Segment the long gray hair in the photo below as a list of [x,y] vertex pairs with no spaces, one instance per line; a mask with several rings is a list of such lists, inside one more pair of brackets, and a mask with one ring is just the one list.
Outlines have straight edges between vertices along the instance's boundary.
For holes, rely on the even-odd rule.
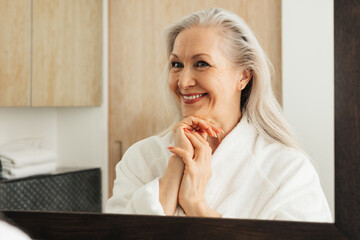
[[[291,128],[283,116],[281,108],[274,95],[271,87],[270,78],[272,65],[252,32],[243,19],[231,12],[218,8],[212,8],[192,13],[170,26],[166,31],[167,59],[169,59],[172,52],[175,40],[179,33],[184,30],[194,26],[205,27],[214,27],[218,30],[224,41],[223,48],[224,53],[235,65],[244,69],[248,69],[252,74],[252,78],[241,94],[241,112],[246,114],[248,119],[262,136],[267,140],[271,142],[279,142],[287,146],[301,150],[294,136]],[[181,117],[181,112],[179,106],[167,86],[167,98],[172,101],[167,101],[168,107],[168,113],[175,117],[174,122],[180,121]],[[169,67],[170,65],[168,61],[164,78],[168,79]]]

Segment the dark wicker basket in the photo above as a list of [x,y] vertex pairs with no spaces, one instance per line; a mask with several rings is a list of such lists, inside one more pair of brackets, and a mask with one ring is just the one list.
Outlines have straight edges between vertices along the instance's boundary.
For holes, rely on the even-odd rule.
[[29,210],[79,212],[101,212],[101,172],[99,168],[94,169],[78,170],[60,169],[54,174],[39,175],[23,178],[8,180],[0,180],[0,210]]

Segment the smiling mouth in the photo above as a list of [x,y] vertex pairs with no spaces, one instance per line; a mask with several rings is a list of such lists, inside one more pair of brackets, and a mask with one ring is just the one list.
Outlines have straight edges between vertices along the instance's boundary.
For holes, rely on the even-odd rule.
[[190,95],[191,96],[187,95],[189,96],[183,95],[183,97],[186,101],[187,100],[191,100],[199,98],[207,94],[205,92],[204,94]]
[[194,94],[181,94],[183,101],[186,104],[193,104],[200,101],[200,99],[201,101],[206,94],[207,96],[207,93],[201,93],[203,94],[196,93],[192,93]]

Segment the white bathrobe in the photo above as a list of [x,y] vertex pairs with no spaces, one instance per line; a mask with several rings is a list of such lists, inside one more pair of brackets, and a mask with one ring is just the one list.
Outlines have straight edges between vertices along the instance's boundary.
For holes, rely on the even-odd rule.
[[[224,139],[212,156],[212,174],[205,191],[205,198],[209,206],[226,218],[304,221],[331,222],[332,218],[328,204],[321,187],[318,175],[308,158],[301,152],[278,143],[270,143],[257,133],[256,129],[249,123],[244,115],[239,123]],[[136,143],[127,150],[123,158],[116,167],[116,179],[114,183],[113,196],[107,201],[106,212],[132,214],[165,215],[159,200],[159,179],[165,172],[167,164],[171,154],[166,147],[174,145],[174,138],[171,132],[163,137],[154,136]],[[178,206],[175,213],[176,217],[185,215],[182,209]]]

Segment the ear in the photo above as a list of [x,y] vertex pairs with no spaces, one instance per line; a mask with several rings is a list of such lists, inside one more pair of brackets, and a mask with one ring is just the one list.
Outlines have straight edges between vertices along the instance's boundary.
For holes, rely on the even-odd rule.
[[242,70],[239,74],[239,79],[237,83],[237,90],[242,91],[246,86],[248,84],[252,77],[252,74],[250,70],[249,69],[246,69]]

